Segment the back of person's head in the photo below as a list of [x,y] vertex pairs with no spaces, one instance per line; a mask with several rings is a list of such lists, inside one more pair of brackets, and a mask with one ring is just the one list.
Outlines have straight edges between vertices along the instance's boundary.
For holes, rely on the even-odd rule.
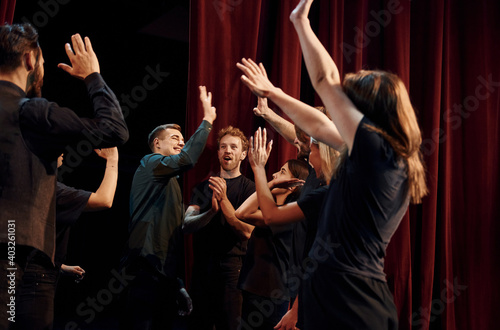
[[[306,162],[300,159],[291,159],[287,161],[287,162],[289,170],[292,176],[301,180],[306,180],[309,174],[309,171],[308,166]],[[300,195],[302,186],[297,186],[290,195],[290,200],[297,200]],[[289,200],[288,197],[287,200]]]
[[422,197],[428,192],[425,182],[425,175],[420,148],[422,141],[420,129],[405,86],[398,76],[384,71],[367,71],[363,70],[357,73],[346,75],[343,84],[344,91],[359,111],[374,123],[376,127],[369,127],[381,134],[391,145],[399,156],[406,160],[408,168],[409,191],[413,202],[420,202]]
[[160,138],[160,137],[166,129],[173,129],[177,130],[181,132],[181,127],[177,124],[162,124],[164,125],[157,126],[148,136],[148,144],[152,152],[155,152],[154,147],[154,141],[156,138]]
[[0,72],[11,72],[21,66],[23,54],[30,51],[35,51],[36,58],[39,59],[40,51],[38,40],[38,33],[32,25],[28,23],[18,24],[0,26]]
[[295,132],[297,138],[300,142],[304,143],[308,143],[310,137],[296,124],[294,124]]
[[242,151],[247,151],[248,149],[248,145],[249,143],[247,138],[241,130],[232,126],[228,126],[228,127],[221,129],[218,134],[217,143],[217,148],[219,149],[221,140],[224,136],[229,135],[240,138],[242,147]]

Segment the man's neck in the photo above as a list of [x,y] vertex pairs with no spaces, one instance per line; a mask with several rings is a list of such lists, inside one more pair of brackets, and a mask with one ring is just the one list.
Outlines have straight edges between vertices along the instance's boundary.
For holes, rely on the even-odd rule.
[[6,73],[4,72],[0,72],[0,80],[10,82],[16,85],[24,91],[26,92],[27,77],[27,73],[23,74],[22,70],[18,69],[11,72]]
[[238,167],[230,171],[227,171],[220,167],[220,177],[226,179],[232,179],[237,177],[241,175],[240,168]]

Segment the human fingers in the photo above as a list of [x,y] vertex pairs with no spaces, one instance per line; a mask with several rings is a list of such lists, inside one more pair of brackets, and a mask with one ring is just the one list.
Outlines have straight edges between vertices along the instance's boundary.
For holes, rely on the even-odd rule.
[[242,62],[247,69],[252,75],[256,75],[260,73],[260,70],[253,60],[244,58],[243,57]]
[[68,65],[63,63],[59,63],[58,65],[58,69],[59,68],[70,74],[73,70],[73,68],[72,67]]
[[261,144],[261,128],[259,127],[256,131],[254,135],[254,149],[257,153],[259,151]]
[[265,127],[262,132],[262,136],[261,147],[264,151],[266,149],[267,139],[267,130]]
[[273,141],[274,140],[270,140],[267,146],[266,152],[267,156],[268,158],[270,154],[272,149]]
[[259,67],[261,71],[261,73],[266,77],[264,78],[268,79],[267,73],[262,63],[259,63]]
[[90,39],[87,37],[85,37],[84,39],[85,45],[85,47],[88,53],[92,55],[95,55]]
[[73,46],[74,51],[75,49],[75,54],[82,53],[86,52],[85,51],[85,46],[81,37],[79,33],[75,34],[71,37]]
[[207,99],[206,86],[199,86],[200,98],[203,102],[204,101]]

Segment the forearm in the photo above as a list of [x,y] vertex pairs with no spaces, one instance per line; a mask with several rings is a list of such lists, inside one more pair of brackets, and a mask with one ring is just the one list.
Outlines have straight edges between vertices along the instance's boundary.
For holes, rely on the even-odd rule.
[[92,193],[85,209],[87,211],[96,211],[111,208],[113,203],[114,197],[116,191],[118,176],[118,161],[117,157],[112,159],[107,159],[105,173],[102,181],[99,187],[94,194]]
[[235,212],[234,208],[231,203],[228,199],[224,199],[220,201],[220,206],[223,214],[227,222],[238,237],[243,241],[249,239],[252,232],[254,228],[254,226],[247,223],[241,221],[235,216]]
[[195,164],[198,160],[202,153],[205,147],[208,136],[212,128],[212,124],[204,120],[200,125],[196,131],[190,138],[186,143],[179,155],[179,166],[191,166]]
[[337,67],[330,55],[315,34],[311,27],[309,19],[304,18],[293,21],[294,26],[298,35],[303,55],[304,61],[314,88],[321,95],[318,89],[321,89],[321,85],[329,85],[336,84],[340,85],[341,82],[339,72]]
[[257,202],[259,206],[266,224],[271,222],[273,218],[274,214],[278,208],[275,201],[270,189],[269,185],[267,181],[265,169],[262,165],[257,167],[253,168],[254,175],[256,188]]
[[256,193],[251,194],[241,206],[236,210],[235,215],[239,220],[251,225],[261,227],[265,226],[265,222],[262,215],[261,211],[259,209],[258,201]]
[[325,143],[335,149],[339,149],[343,142],[342,138],[334,123],[324,114],[310,106],[292,97],[284,92],[279,88],[273,88],[268,96],[278,106],[290,117],[293,122],[298,123],[298,126],[308,135],[313,137],[317,140]]
[[182,226],[183,231],[186,233],[192,233],[206,226],[216,214],[211,208],[209,210],[201,214],[193,212],[186,213]]
[[266,113],[261,116],[286,140],[291,144],[293,144],[296,137],[294,125],[280,116],[270,109]]
[[89,138],[94,145],[103,147],[112,146],[120,146],[128,140],[129,134],[127,126],[125,122],[120,104],[114,93],[104,81],[102,77],[99,73],[93,73],[84,79],[86,84],[89,96],[94,108],[94,125],[88,129],[94,139]]
[[[318,93],[341,137],[342,143],[346,143],[348,150],[351,150],[355,134],[357,127],[363,116],[356,108],[344,92],[342,86],[339,72],[335,63],[327,51],[314,33],[307,18],[301,18],[293,21],[296,30],[299,38],[304,59],[311,81],[316,92]],[[325,143],[338,150],[339,147],[319,137],[317,139]]]

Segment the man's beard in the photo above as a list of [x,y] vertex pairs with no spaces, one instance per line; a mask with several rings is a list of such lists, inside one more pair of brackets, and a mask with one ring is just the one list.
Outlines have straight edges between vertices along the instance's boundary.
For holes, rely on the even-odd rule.
[[41,89],[43,85],[43,79],[40,75],[40,68],[38,63],[37,62],[36,67],[34,71],[28,75],[26,93],[28,98],[39,97],[41,97]]

